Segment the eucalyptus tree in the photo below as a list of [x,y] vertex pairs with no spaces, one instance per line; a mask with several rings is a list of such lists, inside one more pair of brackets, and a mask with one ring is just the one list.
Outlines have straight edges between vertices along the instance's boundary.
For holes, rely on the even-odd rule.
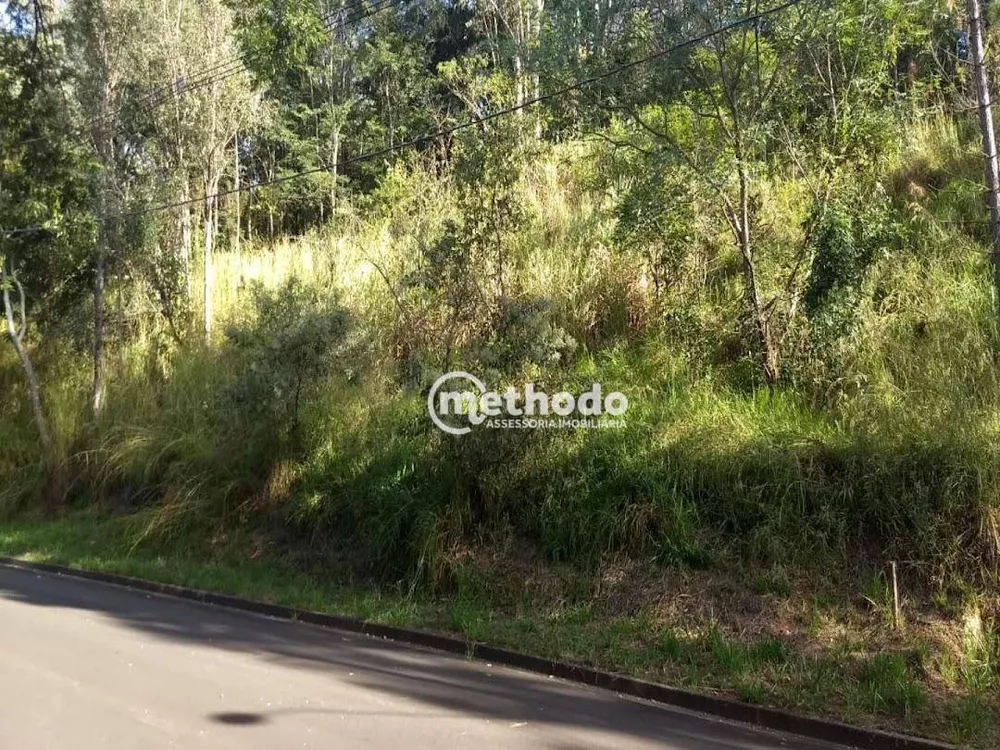
[[70,118],[60,89],[70,79],[58,26],[54,21],[51,6],[36,1],[12,0],[0,12],[0,118],[5,124],[0,133],[0,328],[15,350],[25,378],[30,405],[46,461],[54,464],[56,449],[44,408],[41,381],[31,358],[31,339],[39,333],[39,320],[53,320],[62,314],[70,316],[87,285],[86,259],[92,240],[92,224],[86,213],[88,194],[85,181],[90,167],[84,151],[76,145],[68,128]]
[[[540,78],[536,63],[537,52],[545,15],[545,0],[487,0],[487,3],[476,3],[478,22],[495,69],[506,71],[509,59],[509,73],[514,89],[513,103],[519,107],[530,98],[537,98],[540,94]],[[520,108],[516,113],[522,118],[526,111]],[[540,136],[540,124],[536,129],[536,134]]]
[[[194,137],[196,162],[202,173],[203,267],[203,329],[206,340],[211,338],[213,319],[213,255],[219,206],[217,196],[222,178],[229,164],[230,147],[240,131],[253,119],[255,112],[255,99],[248,76],[238,68],[237,74],[210,78],[208,85],[186,95],[186,101],[195,111]],[[205,0],[196,4],[197,28],[193,41],[202,54],[199,59],[199,67],[210,70],[239,57],[233,27],[233,12],[219,0]]]
[[249,151],[259,157],[257,167],[268,180],[287,172],[310,171],[310,176],[258,196],[267,207],[269,231],[273,234],[275,207],[284,205],[294,225],[313,214],[322,222],[328,205],[332,213],[336,209],[337,185],[344,178],[340,167],[346,148],[346,135],[362,104],[357,82],[363,42],[373,26],[364,4],[333,0],[256,0],[234,4],[238,37],[256,82],[267,88],[271,105],[269,127],[253,136]]
[[120,221],[117,217],[122,213],[126,164],[134,154],[133,139],[123,120],[123,114],[145,28],[138,6],[129,0],[72,0],[69,6],[71,50],[74,54],[77,73],[75,91],[79,101],[94,154],[100,166],[95,193],[95,212],[99,218],[100,232],[94,259],[93,307],[93,375],[90,403],[93,414],[100,414],[104,404],[106,384],[104,355],[105,345],[105,295],[109,263],[115,260],[121,249]]
[[198,102],[185,93],[189,84],[200,84],[207,80],[201,67],[203,48],[196,5],[188,0],[147,0],[143,11],[155,31],[143,60],[143,83],[154,106],[149,109],[151,150],[166,179],[160,191],[164,202],[181,203],[177,211],[167,214],[166,221],[177,222],[172,231],[167,230],[167,246],[157,253],[157,262],[151,270],[157,277],[157,283],[170,298],[177,296],[174,289],[180,281],[186,302],[190,303],[193,291],[192,263],[194,236],[192,197],[197,168],[194,154],[198,139]]

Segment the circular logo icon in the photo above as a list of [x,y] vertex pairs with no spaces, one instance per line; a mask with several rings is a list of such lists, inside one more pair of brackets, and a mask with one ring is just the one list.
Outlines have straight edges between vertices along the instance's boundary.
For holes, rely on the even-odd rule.
[[[485,394],[487,390],[483,382],[472,374],[464,371],[454,371],[445,374],[438,378],[431,387],[427,400],[428,412],[435,425],[445,432],[454,435],[463,435],[471,432],[471,426],[454,427],[443,420],[435,402],[443,386],[453,380],[464,380],[472,384],[476,388],[475,398]],[[443,395],[447,396],[446,401],[457,406],[461,403],[463,394],[470,394],[470,390],[466,389],[465,391],[446,391]]]

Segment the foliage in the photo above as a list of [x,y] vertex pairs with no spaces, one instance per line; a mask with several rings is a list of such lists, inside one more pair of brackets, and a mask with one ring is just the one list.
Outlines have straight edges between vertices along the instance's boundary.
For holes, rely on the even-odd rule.
[[631,168],[641,174],[616,207],[616,238],[618,246],[624,250],[641,249],[643,259],[654,286],[654,294],[659,298],[669,293],[670,289],[681,282],[685,263],[690,256],[695,238],[695,202],[690,177],[684,169],[675,169],[655,158],[645,157]]
[[[1000,579],[997,333],[989,270],[979,142],[962,67],[950,60],[955,14],[932,3],[885,0],[792,8],[714,34],[716,28],[763,9],[755,1],[652,8],[634,4],[396,3],[379,8],[330,0],[254,0],[248,3],[79,0],[66,6],[76,32],[57,24],[36,36],[28,3],[7,3],[0,31],[0,226],[41,228],[0,239],[27,292],[27,346],[68,479],[56,502],[114,509],[150,543],[195,529],[207,539],[242,531],[260,535],[297,561],[411,591],[464,592],[470,587],[467,560],[489,549],[508,564],[521,553],[582,576],[613,562],[694,577],[751,567],[778,572],[755,582],[760,593],[794,605],[799,575],[860,591],[887,559],[899,561],[908,587],[980,596]],[[437,431],[425,413],[429,384],[451,370],[468,370],[499,390],[530,381],[547,391],[621,390],[632,404],[620,429],[480,430],[459,438]],[[0,505],[12,511],[36,509],[49,477],[38,465],[28,382],[19,353],[0,347]],[[657,639],[650,654],[732,673],[744,698],[769,699],[751,675],[788,666],[789,654],[773,638],[748,647],[713,629],[694,643],[681,633]],[[906,716],[925,707],[907,662],[860,660],[851,675],[857,709]],[[98,418],[85,409],[98,238],[110,246],[106,274],[107,406]],[[995,691],[993,645],[966,658],[968,690]],[[477,607],[460,598],[448,621],[474,636],[489,628]],[[712,33],[660,55],[665,45]]]
[[[31,3],[9,2],[4,13],[11,29],[0,34],[0,116],[6,124],[0,133],[0,258],[12,264],[25,288],[30,317],[51,325],[74,310],[90,283],[86,263],[93,240],[94,222],[85,212],[90,199],[88,187],[93,167],[84,149],[68,137],[71,124],[60,89],[74,78],[64,52],[54,38],[60,27],[38,26]],[[35,228],[30,231],[8,234],[9,230],[22,227]]]
[[865,276],[878,255],[888,253],[893,244],[894,229],[885,194],[875,189],[862,200],[856,198],[852,206],[838,201],[815,209],[810,219],[809,244],[812,264],[803,298],[807,315],[821,341],[841,337],[850,331],[856,320],[856,312]]
[[337,372],[344,373],[349,369],[344,346],[350,327],[350,314],[334,301],[320,296],[315,288],[304,287],[294,278],[273,292],[256,285],[252,290],[254,314],[248,324],[230,326],[226,333],[229,343],[239,351],[242,373],[227,391],[226,400],[232,407],[232,417],[238,423],[237,434],[288,435],[298,441],[303,402],[321,379]]

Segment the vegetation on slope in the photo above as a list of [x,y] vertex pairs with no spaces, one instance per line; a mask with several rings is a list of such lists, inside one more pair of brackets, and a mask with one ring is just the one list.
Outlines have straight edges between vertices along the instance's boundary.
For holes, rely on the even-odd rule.
[[[997,743],[1000,523],[998,337],[977,129],[966,108],[967,74],[952,59],[952,18],[932,4],[850,3],[811,14],[790,12],[607,79],[597,88],[332,171],[329,150],[354,156],[489,112],[652,51],[652,40],[695,36],[707,18],[690,12],[669,19],[635,6],[605,23],[555,9],[524,38],[508,39],[493,11],[427,2],[330,35],[312,2],[288,3],[286,16],[269,16],[262,1],[234,14],[218,3],[175,3],[185,35],[144,4],[108,0],[106,25],[83,23],[89,2],[74,2],[47,43],[34,26],[2,28],[0,116],[22,111],[24,126],[0,133],[1,226],[41,226],[0,240],[5,289],[26,292],[24,341],[40,387],[41,420],[31,397],[32,379],[15,347],[0,347],[0,550],[431,627],[703,689],[991,747]],[[426,414],[426,391],[441,373],[470,370],[499,390],[530,381],[551,393],[601,385],[629,396],[626,427],[612,430],[481,430],[457,439],[436,429]],[[238,79],[152,110],[140,94],[202,64],[201,33],[250,51]],[[66,130],[109,108],[116,114],[112,137],[98,127],[92,154]],[[95,49],[124,48],[133,66],[109,72]],[[904,622],[894,622],[889,563],[899,568]],[[238,209],[231,194],[237,179],[260,184]],[[144,208],[196,198],[202,185],[210,198],[145,214]],[[71,104],[56,94],[66,75]]]

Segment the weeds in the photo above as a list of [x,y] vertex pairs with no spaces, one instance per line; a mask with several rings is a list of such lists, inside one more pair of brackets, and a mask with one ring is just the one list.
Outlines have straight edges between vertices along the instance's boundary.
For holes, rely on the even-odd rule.
[[[625,619],[594,597],[573,604],[580,583],[567,579],[527,613],[519,611],[520,592],[513,584],[505,595],[480,590],[471,577],[453,597],[430,597],[425,589],[411,593],[405,585],[380,586],[368,581],[346,581],[326,568],[305,574],[299,561],[271,552],[251,558],[246,551],[254,535],[235,531],[223,540],[207,540],[198,531],[134,545],[129,520],[87,512],[44,524],[36,522],[8,524],[0,528],[0,554],[58,562],[357,617],[363,620],[450,631],[470,641],[501,645],[546,657],[582,663],[699,690],[718,691],[748,702],[841,717],[973,744],[980,748],[996,747],[997,712],[990,694],[967,694],[961,684],[929,701],[928,675],[892,649],[857,655],[866,645],[877,648],[877,640],[822,646],[826,639],[788,640],[771,635],[740,636],[715,621],[700,629],[690,617],[662,619],[654,604]],[[833,601],[824,605],[836,619]]]
[[[776,607],[805,596],[800,614],[804,634],[817,639],[829,622],[814,582],[834,582],[869,600],[882,633],[893,616],[890,586],[870,573],[897,559],[911,589],[967,592],[971,600],[987,599],[999,576],[1000,392],[993,355],[999,340],[989,282],[969,135],[953,123],[931,120],[912,128],[878,200],[832,218],[820,241],[827,260],[847,253],[853,264],[849,276],[828,275],[814,284],[812,316],[791,326],[782,382],[763,389],[741,338],[739,261],[704,211],[681,210],[665,235],[641,225],[652,245],[634,248],[619,222],[637,220],[636,206],[614,203],[627,187],[586,169],[582,144],[566,144],[502,183],[510,216],[488,216],[467,184],[463,192],[417,167],[394,167],[360,214],[345,207],[342,225],[269,250],[247,248],[243,268],[223,252],[216,256],[219,316],[232,324],[229,339],[185,348],[161,343],[151,322],[126,344],[112,342],[109,405],[99,421],[85,419],[87,362],[71,344],[35,353],[67,481],[58,510],[96,507],[122,516],[113,540],[124,570],[210,581],[220,575],[233,590],[317,601],[342,594],[318,586],[288,593],[247,562],[226,573],[194,571],[180,561],[153,562],[145,553],[186,540],[219,540],[256,532],[272,540],[302,568],[332,570],[375,591],[344,606],[369,618],[408,623],[424,615],[419,597],[451,596],[438,621],[473,640],[510,632],[512,640],[711,687],[722,684],[747,700],[815,706],[841,698],[859,710],[909,717],[928,699],[905,659],[839,652],[837,665],[854,664],[850,687],[821,658],[805,662],[781,639],[623,623],[590,605],[589,575],[609,558],[624,557],[652,569],[755,571],[746,588]],[[438,374],[465,366],[502,383],[533,381],[550,392],[588,388],[595,380],[630,397],[626,429],[530,433],[487,431],[456,440],[435,430],[425,414],[426,387]],[[49,478],[42,470],[18,367],[7,347],[0,347],[0,514],[37,513]],[[473,579],[466,568],[469,550],[523,546],[554,566],[567,566],[580,586],[550,618],[535,616],[531,598],[519,600],[513,625],[491,615],[523,581],[511,573],[506,584]],[[981,731],[981,702],[997,692],[997,642],[982,621],[966,638],[946,680],[970,698],[954,715],[961,734]],[[762,213],[773,226],[761,238],[779,248],[796,246],[808,210],[806,185],[761,182]],[[6,547],[44,555],[59,539],[26,545],[11,536]],[[786,674],[796,674],[797,693],[781,692]],[[238,280],[251,279],[265,290],[251,295]]]
[[901,656],[889,654],[879,654],[865,661],[860,667],[858,688],[851,698],[860,707],[866,710],[879,712],[886,711],[906,715],[923,707],[927,699],[925,689],[915,682],[911,675],[907,663]]

